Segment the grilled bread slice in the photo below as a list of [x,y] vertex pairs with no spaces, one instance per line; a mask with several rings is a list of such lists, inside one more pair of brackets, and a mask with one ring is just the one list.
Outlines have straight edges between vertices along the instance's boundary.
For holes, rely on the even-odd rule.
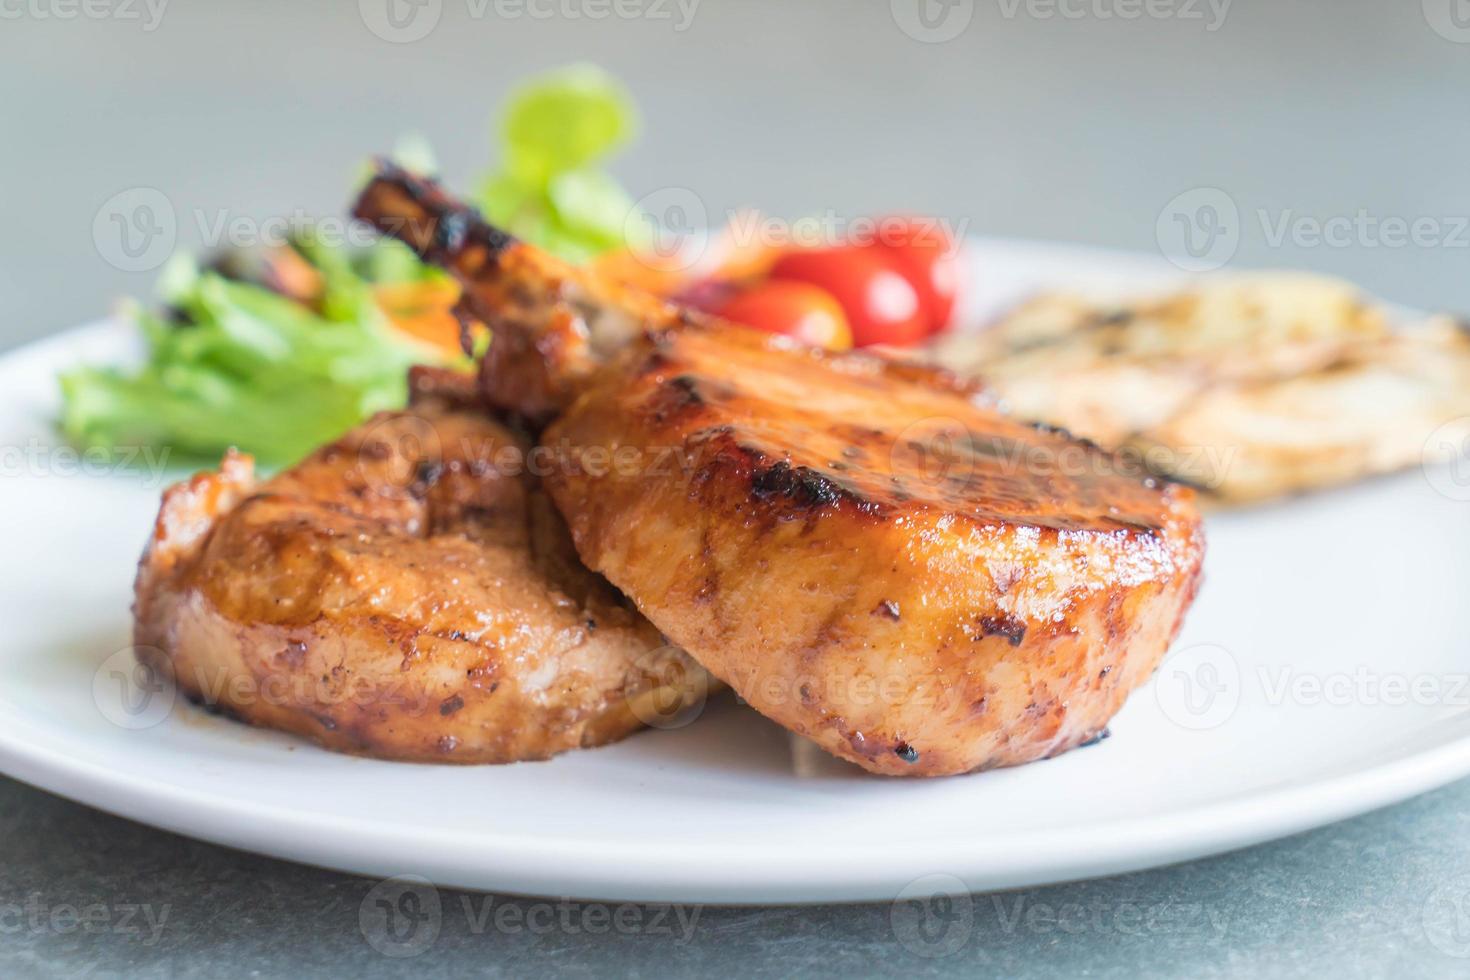
[[1023,304],[977,335],[951,337],[934,349],[937,362],[981,381],[1015,415],[1066,427],[1132,459],[1138,467],[1191,482],[1222,504],[1244,504],[1335,485],[1419,463],[1429,435],[1444,423],[1470,415],[1470,335],[1449,319],[1396,330],[1387,314],[1344,283],[1320,277],[1278,273],[1231,277],[1154,297],[1099,299],[1067,294],[1044,294]]

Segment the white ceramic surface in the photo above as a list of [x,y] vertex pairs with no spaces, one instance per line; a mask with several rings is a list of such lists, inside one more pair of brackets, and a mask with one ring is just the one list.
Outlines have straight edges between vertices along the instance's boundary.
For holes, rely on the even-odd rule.
[[[975,891],[1101,875],[1201,856],[1302,830],[1396,801],[1470,773],[1470,488],[1453,472],[1412,472],[1311,498],[1210,520],[1206,584],[1175,650],[1153,683],[1133,696],[1103,744],[1023,768],[934,781],[883,780],[827,759],[727,697],[714,700],[695,724],[539,764],[470,768],[391,764],[341,756],[203,713],[164,692],[147,701],[127,688],[132,570],[167,475],[83,472],[54,436],[55,372],[82,359],[105,362],[127,354],[132,342],[125,329],[100,323],[0,358],[0,542],[0,769],[17,778],[130,818],[226,845],[372,875],[418,874],[444,885],[587,898],[701,902],[795,902],[880,899],[957,880]],[[971,316],[1049,280],[1138,285],[1162,274],[1150,260],[1038,245],[976,241],[971,249],[983,287],[971,299]]]

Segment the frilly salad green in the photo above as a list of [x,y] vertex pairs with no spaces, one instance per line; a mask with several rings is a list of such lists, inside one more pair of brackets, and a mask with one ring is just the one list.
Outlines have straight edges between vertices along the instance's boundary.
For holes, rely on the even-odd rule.
[[[158,283],[162,312],[130,302],[121,315],[139,327],[147,344],[146,361],[137,369],[82,367],[61,376],[63,433],[80,447],[162,446],[188,457],[211,457],[233,446],[276,464],[292,462],[377,411],[401,406],[406,398],[406,370],[412,363],[462,363],[462,356],[417,334],[385,311],[382,297],[389,288],[398,297],[421,286],[425,296],[445,296],[445,279],[395,242],[381,242],[365,249],[323,244],[306,237],[257,256],[234,251],[203,265],[185,256],[168,263]],[[577,263],[624,246],[634,204],[621,187],[596,165],[631,139],[637,122],[624,86],[595,66],[576,66],[542,76],[516,89],[505,110],[499,133],[501,167],[481,182],[479,199],[488,217],[522,238]],[[421,142],[401,146],[396,156],[407,167],[432,172],[432,156]]]

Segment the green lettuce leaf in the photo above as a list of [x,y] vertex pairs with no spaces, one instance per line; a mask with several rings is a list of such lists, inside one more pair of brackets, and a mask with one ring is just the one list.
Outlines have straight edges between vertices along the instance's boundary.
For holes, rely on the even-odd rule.
[[186,457],[215,457],[232,446],[255,455],[268,464],[289,463],[336,437],[375,411],[402,406],[406,398],[406,370],[414,363],[439,359],[431,352],[393,331],[377,306],[366,283],[349,271],[321,269],[326,287],[320,313],[254,283],[233,281],[183,259],[175,261],[162,279],[173,316],[166,318],[132,306],[123,313],[140,328],[148,344],[148,357],[140,370],[84,367],[60,377],[64,406],[61,424],[66,436],[79,447],[165,446]]
[[642,223],[627,221],[636,204],[615,179],[595,165],[628,143],[637,131],[637,117],[630,95],[615,78],[593,65],[575,65],[537,78],[513,91],[500,127],[501,168],[485,177],[478,187],[478,203],[488,218],[518,237],[578,264],[628,244],[627,228],[642,229]]

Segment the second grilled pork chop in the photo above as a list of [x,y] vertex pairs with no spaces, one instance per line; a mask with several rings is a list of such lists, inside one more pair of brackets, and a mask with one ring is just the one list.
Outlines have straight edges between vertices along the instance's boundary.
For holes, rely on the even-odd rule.
[[467,313],[489,322],[494,333],[483,374],[489,398],[552,420],[541,441],[558,459],[547,482],[583,560],[628,594],[649,619],[762,713],[872,772],[906,775],[944,775],[1041,759],[1095,738],[1133,689],[1151,674],[1178,630],[1199,583],[1204,540],[1190,490],[1117,475],[1112,457],[1063,434],[1011,421],[945,375],[856,354],[827,354],[628,294],[510,239],[423,180],[389,168],[365,190],[356,212],[453,272],[464,284]]
[[543,759],[567,749],[600,745],[669,718],[704,694],[707,678],[616,593],[578,563],[560,518],[523,467],[529,446],[484,415],[429,401],[405,412],[381,414],[274,478],[257,484],[249,458],[231,453],[217,472],[205,473],[168,490],[135,583],[138,656],[175,680],[186,695],[255,724],[305,735],[332,749],[399,760],[482,763]]

